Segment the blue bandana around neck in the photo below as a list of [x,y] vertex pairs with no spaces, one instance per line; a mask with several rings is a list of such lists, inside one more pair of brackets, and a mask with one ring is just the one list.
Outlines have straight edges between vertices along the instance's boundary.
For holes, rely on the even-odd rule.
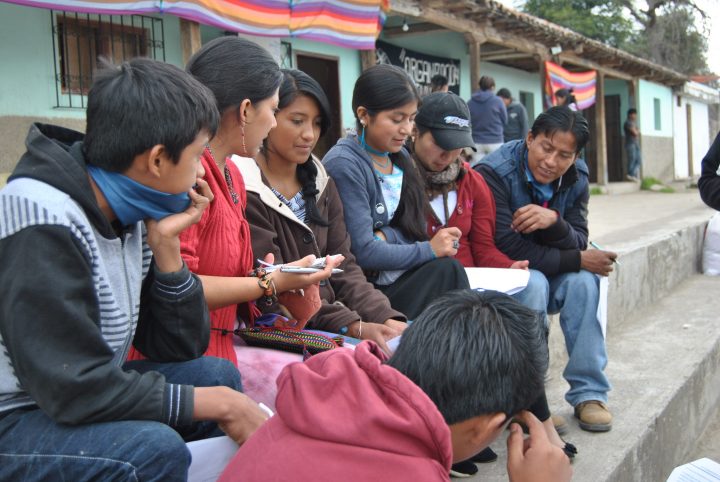
[[159,191],[143,185],[122,174],[107,171],[95,166],[87,165],[88,172],[104,195],[109,205],[123,226],[131,225],[148,218],[159,220],[170,215],[184,211],[190,204],[189,193],[171,194]]
[[529,167],[528,154],[526,150],[524,157],[526,177],[532,188],[533,192],[533,196],[536,202],[544,207],[547,207],[547,205],[552,198],[554,193],[554,189],[552,184],[542,184],[535,180]]

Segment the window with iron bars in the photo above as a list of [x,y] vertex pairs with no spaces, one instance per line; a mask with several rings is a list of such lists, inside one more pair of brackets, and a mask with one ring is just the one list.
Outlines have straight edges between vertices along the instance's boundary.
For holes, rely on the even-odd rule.
[[280,67],[284,69],[292,69],[293,65],[292,44],[285,41],[281,41],[280,46]]
[[165,61],[163,19],[140,15],[129,16],[84,14],[50,10],[53,35],[53,51],[57,108],[86,108],[87,96],[95,73],[101,65],[100,58],[114,64],[136,57],[146,57]]

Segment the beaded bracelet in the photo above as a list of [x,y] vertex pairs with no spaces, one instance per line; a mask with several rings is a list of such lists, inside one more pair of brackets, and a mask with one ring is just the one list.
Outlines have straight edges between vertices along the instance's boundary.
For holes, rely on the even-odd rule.
[[274,281],[264,268],[257,268],[251,272],[251,275],[258,277],[258,284],[263,291],[263,303],[267,306],[272,306],[277,300],[277,289]]

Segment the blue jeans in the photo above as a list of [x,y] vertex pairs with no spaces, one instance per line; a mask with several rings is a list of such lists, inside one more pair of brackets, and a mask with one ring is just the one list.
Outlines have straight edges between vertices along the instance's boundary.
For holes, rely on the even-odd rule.
[[[167,425],[152,421],[115,421],[74,426],[57,424],[36,406],[29,406],[0,415],[0,480],[61,480],[84,481],[107,480],[140,481],[186,481],[191,458],[184,441],[222,435],[214,422],[195,423],[181,430],[182,434]],[[236,368],[225,359],[205,357],[186,362],[165,364],[145,361],[128,362],[123,368],[140,372],[154,370],[164,374],[168,382],[200,386],[227,386],[240,390],[240,377]]]
[[526,288],[519,292],[511,295],[516,301],[529,308],[539,312],[547,324],[547,318],[546,314],[549,297],[549,284],[547,279],[540,271],[529,269],[530,275]]
[[641,156],[640,147],[638,143],[630,143],[625,146],[627,156],[628,164],[628,175],[638,178],[639,176],[641,164]]
[[560,323],[565,339],[569,360],[563,375],[571,387],[565,396],[566,401],[573,406],[585,401],[592,400],[607,402],[607,392],[612,388],[604,372],[607,362],[606,343],[596,316],[599,299],[599,276],[585,270],[574,273],[564,273],[549,278],[550,294],[548,313],[560,313]]

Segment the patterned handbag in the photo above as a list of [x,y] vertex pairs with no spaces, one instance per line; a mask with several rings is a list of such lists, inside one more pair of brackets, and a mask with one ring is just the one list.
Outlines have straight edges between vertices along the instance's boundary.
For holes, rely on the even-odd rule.
[[265,314],[255,320],[255,327],[241,328],[234,330],[235,334],[243,339],[250,346],[269,348],[301,354],[305,360],[315,354],[343,346],[344,340],[342,336],[330,337],[320,334],[286,327],[287,320],[282,315],[272,314]]

